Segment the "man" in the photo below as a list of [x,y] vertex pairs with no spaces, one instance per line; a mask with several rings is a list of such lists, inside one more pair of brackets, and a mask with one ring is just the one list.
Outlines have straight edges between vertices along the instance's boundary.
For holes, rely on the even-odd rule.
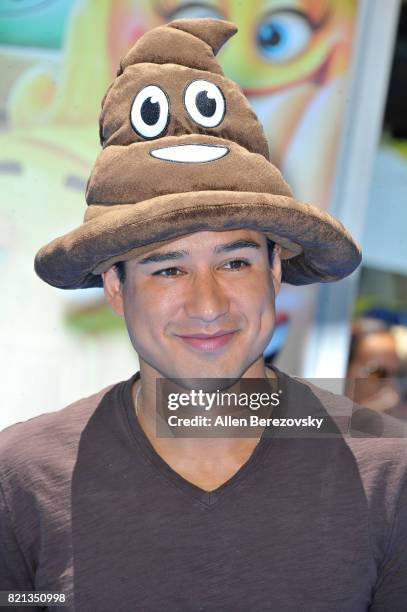
[[269,342],[275,319],[274,298],[280,287],[281,277],[280,247],[276,245],[273,255],[273,264],[270,268],[266,237],[259,232],[244,229],[225,232],[198,232],[171,242],[171,250],[154,250],[147,262],[145,256],[127,261],[125,282],[121,284],[115,269],[111,268],[103,274],[105,291],[109,302],[117,313],[124,316],[132,343],[140,358],[140,378],[133,391],[138,398],[138,419],[155,450],[174,470],[204,490],[213,490],[234,474],[251,453],[256,443],[255,439],[230,438],[224,439],[171,438],[155,436],[156,404],[156,378],[160,378],[164,372],[167,378],[221,378],[265,378],[266,372],[262,352]]
[[345,394],[359,404],[403,419],[407,418],[405,403],[403,401],[403,384],[405,380],[405,375],[401,358],[398,352],[396,339],[392,333],[391,327],[382,320],[371,317],[365,317],[354,320],[352,324],[347,376],[347,384],[345,390]]
[[[213,20],[179,20],[149,32],[128,53],[103,102],[100,130],[103,149],[88,180],[86,221],[79,228],[51,242],[36,255],[36,272],[49,283],[62,288],[102,286],[113,309],[125,318],[130,339],[140,358],[140,372],[68,407],[7,428],[0,436],[1,510],[0,588],[7,591],[26,590],[63,595],[70,610],[211,611],[401,611],[407,609],[406,441],[376,436],[344,436],[342,414],[351,414],[350,401],[264,366],[263,352],[272,335],[275,319],[275,299],[282,281],[298,284],[337,280],[351,273],[361,261],[359,248],[339,221],[313,207],[296,201],[276,168],[270,164],[262,128],[235,84],[223,77],[213,54],[236,29],[230,23]],[[271,423],[236,435],[206,436],[203,426],[187,435],[158,435],[156,427],[167,415],[162,410],[162,384],[192,392],[198,377],[208,389],[215,378],[223,391],[255,381],[255,389],[269,390],[277,405],[268,405]],[[383,419],[381,436],[392,427]],[[293,426],[287,436],[285,426],[291,421]]]

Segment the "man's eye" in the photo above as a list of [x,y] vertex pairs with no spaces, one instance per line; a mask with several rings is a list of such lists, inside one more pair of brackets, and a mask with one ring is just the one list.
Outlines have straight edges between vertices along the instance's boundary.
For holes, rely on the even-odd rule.
[[[178,276],[182,273],[182,269],[175,267],[172,267],[159,270],[151,274],[155,276],[172,277]],[[239,259],[234,259],[236,260],[231,260],[226,263],[221,267],[230,266],[232,270],[238,271],[242,269],[251,265],[248,261]],[[178,271],[180,274],[177,274]]]
[[[244,260],[235,259],[228,262],[224,265],[231,265],[233,270],[240,270],[244,268],[242,267],[246,267],[250,266],[250,263]],[[241,264],[244,264],[244,266],[239,265]],[[236,264],[238,265],[233,265]]]
[[[176,271],[177,273],[177,271],[181,272],[182,271],[178,268],[176,267],[172,267],[170,268],[162,269],[157,271],[152,274],[154,275],[167,277],[170,276],[177,276],[177,274],[170,273]],[[170,274],[165,274],[168,273]]]

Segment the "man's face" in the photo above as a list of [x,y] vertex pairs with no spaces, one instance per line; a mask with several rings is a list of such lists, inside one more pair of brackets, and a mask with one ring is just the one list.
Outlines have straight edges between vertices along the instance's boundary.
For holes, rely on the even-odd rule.
[[346,393],[358,404],[378,410],[386,410],[401,401],[400,393],[395,379],[400,376],[401,362],[394,337],[387,330],[379,332],[371,333],[359,339],[354,355],[348,367]]
[[[239,378],[252,364],[263,364],[263,352],[271,338],[275,323],[275,296],[280,288],[281,276],[280,247],[275,245],[272,268],[270,267],[265,234],[253,230],[241,229],[222,232],[206,231],[190,234],[126,262],[126,280],[122,286],[113,267],[103,275],[106,296],[116,312],[124,315],[130,339],[139,356],[140,364],[144,361],[166,378],[198,377],[211,378]],[[222,338],[197,339],[188,336],[223,334]]]

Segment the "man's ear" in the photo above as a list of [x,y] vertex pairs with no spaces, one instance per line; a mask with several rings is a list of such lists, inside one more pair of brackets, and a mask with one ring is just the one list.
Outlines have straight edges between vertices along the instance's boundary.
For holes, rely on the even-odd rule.
[[111,266],[107,271],[102,273],[102,276],[104,288],[104,294],[112,309],[117,315],[123,316],[124,314],[122,287],[118,274],[115,268]]
[[271,270],[274,289],[275,296],[277,296],[280,290],[281,286],[282,273],[281,258],[281,246],[277,244],[274,245],[272,260],[272,265],[270,269]]

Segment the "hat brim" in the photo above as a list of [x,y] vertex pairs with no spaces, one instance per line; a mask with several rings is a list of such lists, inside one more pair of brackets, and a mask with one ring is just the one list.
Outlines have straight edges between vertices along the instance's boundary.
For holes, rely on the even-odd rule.
[[361,261],[361,249],[338,219],[314,206],[287,196],[280,196],[264,193],[225,191],[200,191],[163,195],[134,204],[106,205],[92,205],[88,207],[83,224],[77,228],[45,245],[36,255],[34,265],[36,273],[47,283],[58,288],[71,289],[104,286],[99,272],[111,266],[113,262],[136,256],[137,249],[145,251],[147,246],[166,242],[194,232],[205,231],[224,231],[245,228],[262,232],[284,247],[286,255],[282,262],[282,281],[294,285],[303,285],[312,283],[337,281],[351,274]]

